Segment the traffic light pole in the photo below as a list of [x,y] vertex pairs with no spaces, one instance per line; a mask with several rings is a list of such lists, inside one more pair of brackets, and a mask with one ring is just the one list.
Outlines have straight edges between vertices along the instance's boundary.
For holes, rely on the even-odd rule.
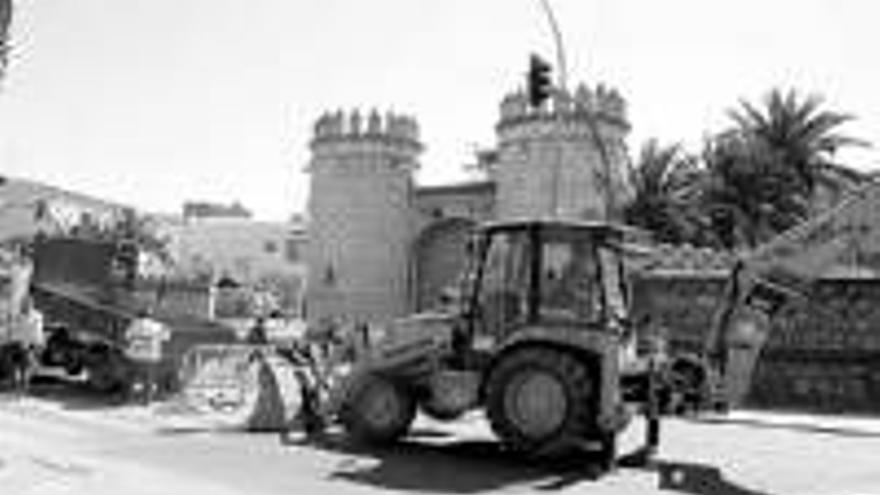
[[[614,190],[612,173],[611,158],[600,133],[593,115],[589,115],[587,119],[590,133],[598,152],[604,177],[602,186],[604,190],[603,198],[605,205],[604,216],[609,219],[617,213],[615,206],[617,200]],[[557,86],[560,91],[567,91],[567,67],[563,41],[560,29],[548,0],[539,0],[546,15],[554,36],[559,73]],[[558,185],[559,163],[562,159],[560,150],[553,173],[552,214],[558,214],[558,205],[557,191]],[[559,116],[561,123],[564,117]]]
[[557,21],[548,0],[540,0],[543,9],[548,19],[554,38],[556,48],[557,62],[559,69],[558,87],[564,91],[567,87],[567,68],[563,40]]

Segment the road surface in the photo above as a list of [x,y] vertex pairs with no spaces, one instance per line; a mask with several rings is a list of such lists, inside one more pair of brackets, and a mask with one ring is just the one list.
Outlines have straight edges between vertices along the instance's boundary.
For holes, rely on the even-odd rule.
[[[545,492],[591,494],[681,493],[735,495],[776,494],[880,494],[880,420],[738,412],[726,420],[672,420],[664,423],[664,441],[655,467],[623,467],[597,480],[584,465],[558,467],[538,466],[515,459],[499,450],[479,416],[451,426],[420,420],[412,440],[395,449],[378,452],[358,452],[333,435],[321,445],[301,445],[273,434],[253,434],[217,428],[193,417],[169,413],[167,406],[114,406],[96,398],[76,393],[43,393],[36,397],[17,398],[0,394],[0,491],[3,495],[106,494],[120,495],[185,494],[249,495],[310,493],[524,493]],[[634,426],[621,441],[624,452],[635,447],[642,431]]]

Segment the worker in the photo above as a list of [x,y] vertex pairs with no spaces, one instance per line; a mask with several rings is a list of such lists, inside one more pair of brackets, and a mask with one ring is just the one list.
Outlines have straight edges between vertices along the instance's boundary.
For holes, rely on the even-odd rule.
[[321,412],[320,401],[320,396],[322,384],[320,374],[323,373],[319,360],[314,353],[315,348],[306,341],[294,341],[290,347],[280,347],[276,349],[277,354],[288,360],[293,367],[300,392],[300,408],[298,412],[281,432],[282,442],[291,443],[290,437],[292,432],[300,429],[305,435],[302,441],[320,440],[323,436],[327,422]]
[[257,345],[265,345],[269,344],[266,325],[266,320],[264,316],[261,315],[256,318],[254,325],[250,329],[247,336],[246,341],[248,344]]
[[11,338],[15,348],[13,352],[13,377],[16,390],[21,393],[26,393],[29,388],[31,379],[38,365],[39,355],[45,347],[45,338],[42,313],[34,308],[31,296],[26,296],[23,301],[21,312],[12,319]]
[[162,343],[170,338],[170,331],[166,326],[152,317],[152,312],[150,308],[146,308],[138,312],[137,318],[132,321],[126,332],[127,346],[126,353],[135,365],[137,377],[134,386],[140,388],[140,398],[146,405],[150,404],[158,392],[157,374],[162,357]]
[[18,245],[8,261],[9,265],[8,280],[4,285],[1,297],[4,303],[4,352],[9,370],[12,376],[14,388],[19,392],[26,392],[29,386],[30,378],[35,366],[36,352],[43,347],[42,318],[33,307],[29,292],[31,276],[33,272],[33,264],[30,258],[28,245]]

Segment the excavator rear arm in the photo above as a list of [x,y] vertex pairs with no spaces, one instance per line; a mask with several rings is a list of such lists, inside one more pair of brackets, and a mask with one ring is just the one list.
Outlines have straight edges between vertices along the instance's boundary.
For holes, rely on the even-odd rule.
[[[713,317],[713,322],[705,343],[705,352],[710,374],[723,383],[728,382],[732,371],[728,366],[731,347],[749,340],[753,346],[752,352],[757,353],[765,342],[770,320],[779,309],[794,299],[809,297],[811,289],[820,278],[836,267],[870,271],[880,275],[880,183],[872,181],[854,192],[830,210],[787,231],[740,258],[733,268],[724,294]],[[751,369],[737,371],[751,377]]]

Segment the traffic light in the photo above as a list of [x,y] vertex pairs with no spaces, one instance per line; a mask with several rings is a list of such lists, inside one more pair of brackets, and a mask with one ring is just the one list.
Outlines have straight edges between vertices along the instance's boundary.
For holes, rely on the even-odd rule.
[[552,68],[550,64],[537,55],[532,54],[530,60],[530,65],[527,77],[527,89],[530,106],[538,108],[550,95],[552,84],[550,75]]

